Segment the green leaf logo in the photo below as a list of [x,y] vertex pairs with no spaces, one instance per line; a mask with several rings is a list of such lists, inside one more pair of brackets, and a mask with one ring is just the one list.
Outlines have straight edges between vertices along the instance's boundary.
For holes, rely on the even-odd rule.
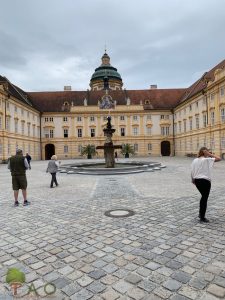
[[7,273],[6,278],[6,282],[10,285],[13,290],[13,294],[16,295],[17,295],[17,289],[22,286],[25,281],[25,274],[16,268],[10,268]]

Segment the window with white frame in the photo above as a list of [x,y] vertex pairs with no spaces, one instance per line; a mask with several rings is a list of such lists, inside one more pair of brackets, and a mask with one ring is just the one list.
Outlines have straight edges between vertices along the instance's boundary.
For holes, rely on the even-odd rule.
[[181,121],[179,121],[179,132],[180,134],[182,130],[181,125]]
[[220,112],[221,118],[221,122],[224,123],[225,123],[225,108],[221,108]]
[[50,129],[49,132],[50,139],[51,138],[55,137],[54,136],[54,129]]
[[125,129],[126,128],[122,127],[121,126],[120,131],[121,136],[125,136]]
[[152,144],[150,143],[148,143],[148,147],[147,145],[148,149],[148,151],[152,151]]
[[78,145],[78,153],[81,153],[82,151],[82,145]]
[[68,138],[68,129],[64,129],[63,132],[64,138]]
[[28,123],[27,126],[28,132],[28,136],[30,136],[30,123]]
[[149,113],[147,116],[147,120],[151,120],[151,115]]
[[211,125],[214,125],[215,123],[215,112],[213,111],[212,110],[210,114],[211,120]]
[[120,116],[120,121],[124,121],[125,120],[125,116],[123,115]]
[[24,122],[22,120],[21,125],[21,132],[23,136],[24,134]]
[[90,116],[90,121],[93,122],[95,121],[95,117],[94,116]]
[[33,125],[32,128],[33,133],[33,137],[35,137],[35,125]]
[[105,116],[107,115],[103,116],[103,121],[107,121],[107,116]]
[[64,145],[64,153],[68,153],[68,145]]
[[81,116],[77,116],[77,122],[81,122],[82,121],[82,117]]
[[196,108],[198,108],[198,100],[196,103]]
[[161,129],[161,135],[166,136],[170,135],[169,134],[169,127],[167,126],[162,126]]
[[137,121],[138,120],[138,116],[136,115],[133,116],[133,121]]
[[186,132],[186,120],[184,120],[184,132]]
[[91,128],[90,131],[90,133],[91,137],[95,137],[95,128]]
[[15,133],[18,133],[18,120],[16,118],[14,121],[15,129]]
[[147,135],[151,135],[152,133],[151,127],[146,127],[146,133]]
[[225,137],[223,135],[221,138],[221,148],[224,149],[225,147]]
[[63,122],[68,122],[68,117],[66,116],[63,117]]
[[175,122],[174,127],[174,134],[177,134],[177,124]]
[[82,137],[82,128],[78,128],[77,133],[78,137]]
[[191,132],[192,129],[192,118],[190,118],[189,121],[189,126]]
[[224,97],[225,93],[225,87],[224,86],[220,88],[220,96],[223,97]]
[[6,117],[6,130],[9,131],[10,131],[10,117]]
[[203,114],[203,127],[206,127],[207,125],[207,115],[205,114]]
[[189,111],[192,111],[192,105],[190,103],[189,107]]
[[138,135],[138,127],[133,127],[133,135],[136,136]]
[[197,116],[195,117],[196,125],[196,129],[199,129],[199,116]]
[[136,142],[134,145],[134,151],[137,152],[138,152],[138,144]]

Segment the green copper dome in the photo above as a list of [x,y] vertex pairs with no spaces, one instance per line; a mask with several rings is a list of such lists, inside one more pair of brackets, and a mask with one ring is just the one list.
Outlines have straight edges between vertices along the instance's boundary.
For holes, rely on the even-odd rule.
[[104,80],[105,76],[106,77],[109,79],[116,79],[122,82],[122,79],[116,68],[112,67],[110,64],[110,58],[106,52],[102,57],[102,65],[95,69],[95,71],[91,78],[91,82],[93,82],[95,80]]

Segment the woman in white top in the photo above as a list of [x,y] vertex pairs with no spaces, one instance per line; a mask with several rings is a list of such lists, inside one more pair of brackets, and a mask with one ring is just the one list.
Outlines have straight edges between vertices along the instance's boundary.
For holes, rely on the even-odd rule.
[[209,150],[205,147],[201,147],[199,151],[198,156],[192,163],[191,166],[191,171],[192,183],[196,185],[196,187],[202,196],[200,200],[199,217],[201,222],[209,222],[209,221],[205,216],[206,211],[207,207],[207,202],[211,187],[211,170],[213,166],[214,162],[216,162],[222,160],[218,157],[209,152]]

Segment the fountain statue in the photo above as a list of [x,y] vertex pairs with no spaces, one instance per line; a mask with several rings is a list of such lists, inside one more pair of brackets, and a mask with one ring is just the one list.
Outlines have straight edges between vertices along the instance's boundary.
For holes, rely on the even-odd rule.
[[105,141],[104,146],[97,146],[96,149],[104,149],[105,165],[106,168],[114,168],[115,166],[114,149],[120,149],[123,147],[119,145],[114,146],[112,140],[113,133],[115,132],[115,129],[112,128],[111,121],[111,117],[109,116],[108,115],[107,120],[106,128],[103,129],[104,135],[106,137]]

